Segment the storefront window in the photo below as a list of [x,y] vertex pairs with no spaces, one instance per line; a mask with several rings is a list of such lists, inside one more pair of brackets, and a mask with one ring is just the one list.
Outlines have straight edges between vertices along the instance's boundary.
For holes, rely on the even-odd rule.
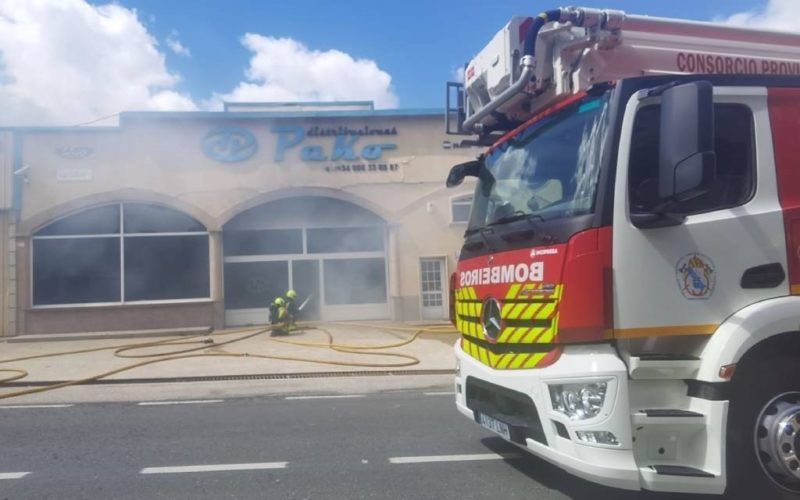
[[36,235],[42,236],[87,235],[119,234],[120,230],[120,205],[110,205],[89,209],[60,219],[39,230]]
[[162,206],[142,204],[126,203],[124,207],[124,226],[126,234],[145,233],[186,232],[205,232],[205,229],[201,223],[189,216],[180,212]]
[[34,239],[33,244],[33,294],[34,305],[45,305],[75,303],[120,302],[120,246],[118,237],[78,238]]
[[231,256],[294,254],[303,253],[303,237],[301,229],[270,229],[266,230],[230,230],[224,232],[223,241],[225,254]]
[[33,304],[37,306],[97,303],[114,303],[151,300],[194,299],[210,297],[208,235],[201,223],[186,215],[165,207],[133,203],[125,203],[89,209],[54,222],[37,232],[33,238]]
[[347,227],[345,228],[311,228],[307,229],[308,243],[308,253],[367,252],[384,250],[384,232],[382,228]]
[[162,300],[207,297],[209,288],[209,274],[208,270],[209,254],[208,236],[204,235],[193,235],[181,236],[171,235],[148,237],[129,237],[124,240],[125,259],[124,268],[125,284],[124,289],[126,301],[149,300]]
[[340,259],[323,261],[325,300],[325,304],[330,305],[367,304],[383,303],[387,302],[385,259],[381,258],[368,258],[366,259]]

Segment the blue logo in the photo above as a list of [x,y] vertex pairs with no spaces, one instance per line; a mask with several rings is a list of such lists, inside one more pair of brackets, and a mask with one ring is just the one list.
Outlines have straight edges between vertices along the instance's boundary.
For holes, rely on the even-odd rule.
[[215,160],[229,163],[240,162],[248,159],[256,153],[258,148],[258,143],[253,133],[246,129],[238,127],[222,127],[213,129],[205,136],[202,142],[202,148],[205,155]]
[[355,144],[364,136],[393,136],[398,134],[396,128],[372,128],[368,126],[356,129],[340,126],[336,128],[321,128],[317,126],[311,128],[307,131],[299,125],[279,125],[272,128],[272,132],[278,135],[275,157],[276,162],[284,161],[287,151],[299,145],[308,137],[314,139],[323,138],[332,138],[332,143],[330,149],[318,144],[301,146],[298,150],[299,157],[303,161],[340,161],[379,160],[385,151],[395,150],[398,146],[394,143],[370,143],[363,146]]
[[679,289],[685,298],[690,299],[707,299],[713,294],[716,283],[716,269],[712,260],[708,257],[700,253],[690,253],[681,258],[676,265],[676,276]]

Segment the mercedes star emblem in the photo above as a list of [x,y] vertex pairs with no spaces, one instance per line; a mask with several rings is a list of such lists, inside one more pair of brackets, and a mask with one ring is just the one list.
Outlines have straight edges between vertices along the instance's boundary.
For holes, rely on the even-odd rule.
[[496,342],[502,330],[502,324],[501,309],[497,300],[493,298],[489,298],[484,302],[481,320],[483,331],[487,339],[491,342]]

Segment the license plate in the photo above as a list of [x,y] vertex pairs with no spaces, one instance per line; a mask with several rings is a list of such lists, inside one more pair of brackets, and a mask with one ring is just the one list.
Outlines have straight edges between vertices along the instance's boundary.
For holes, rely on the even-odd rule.
[[492,431],[510,441],[510,431],[508,425],[492,417],[479,413],[478,417],[478,421],[480,425],[489,430]]

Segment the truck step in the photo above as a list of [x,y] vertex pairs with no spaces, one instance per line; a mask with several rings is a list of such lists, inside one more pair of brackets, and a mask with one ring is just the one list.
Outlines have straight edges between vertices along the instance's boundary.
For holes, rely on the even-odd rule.
[[691,467],[676,465],[661,464],[648,466],[657,472],[656,473],[660,475],[675,476],[691,477],[714,478],[716,475],[696,468]]
[[648,417],[702,417],[704,416],[700,413],[687,410],[675,409],[646,409],[641,411]]
[[641,380],[662,380],[691,379],[695,378],[700,366],[700,359],[696,357],[688,355],[672,354],[642,354],[638,356],[631,356],[628,360],[628,367],[631,378]]
[[643,409],[634,412],[632,415],[632,421],[637,427],[648,426],[666,426],[683,429],[681,432],[687,432],[693,428],[702,428],[705,424],[705,415],[697,412],[681,409]]
[[725,482],[723,477],[715,473],[689,466],[669,464],[647,465],[639,468],[641,482],[643,489],[660,492],[669,492],[672,496],[676,493],[690,493],[713,494],[718,495],[723,493],[725,489]]

